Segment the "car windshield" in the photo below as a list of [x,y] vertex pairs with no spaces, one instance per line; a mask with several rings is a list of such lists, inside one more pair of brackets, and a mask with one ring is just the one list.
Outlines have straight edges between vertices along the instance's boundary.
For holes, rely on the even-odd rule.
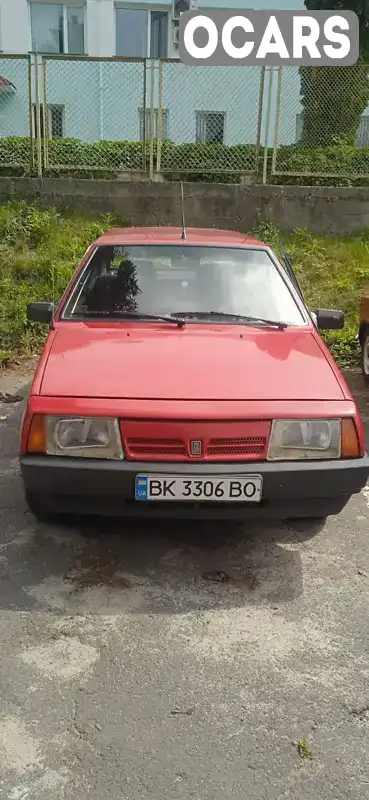
[[207,322],[207,311],[212,323],[233,324],[232,315],[297,325],[304,324],[304,319],[290,290],[267,251],[260,248],[245,248],[186,245],[153,245],[101,246],[97,248],[86,269],[81,272],[62,315],[64,319],[120,318],[137,316],[143,319],[152,315],[166,317],[183,315],[188,323]]

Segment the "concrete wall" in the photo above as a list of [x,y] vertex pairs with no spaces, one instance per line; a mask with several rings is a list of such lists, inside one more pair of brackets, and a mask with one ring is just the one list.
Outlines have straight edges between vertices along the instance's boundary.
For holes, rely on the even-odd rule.
[[[68,5],[85,6],[86,10],[85,18],[86,26],[86,54],[90,56],[101,56],[105,57],[114,56],[116,43],[115,34],[115,4],[127,7],[132,7],[160,9],[171,11],[172,0],[57,0]],[[1,49],[7,53],[28,53],[32,48],[29,5],[29,0],[0,0],[0,39]],[[246,0],[200,0],[199,5],[201,9],[221,8],[228,7],[236,9],[304,9],[304,0]],[[168,29],[169,44],[171,44],[171,33]],[[168,56],[175,57],[176,53],[172,51]],[[55,0],[41,0],[41,2],[55,2]]]
[[[269,221],[275,223],[280,230],[285,231],[306,227],[312,231],[329,235],[357,233],[369,228],[369,188],[341,188],[258,186],[220,185],[185,183],[186,222],[188,226],[251,230],[259,223]],[[61,179],[21,179],[0,178],[0,202],[23,199],[40,202],[44,205],[66,206],[93,212],[117,212],[127,225],[178,225],[181,221],[180,188],[178,183],[120,182]]]
[[26,54],[31,50],[31,33],[29,8],[27,0],[0,0],[1,45],[1,49],[5,52],[9,53]]
[[[139,137],[139,109],[143,107],[144,75],[145,64],[139,62],[69,61],[60,59],[47,61],[47,103],[65,106],[65,136],[92,142],[101,140],[114,141],[137,141]],[[256,143],[260,77],[259,67],[210,68],[204,67],[197,70],[175,62],[163,64],[163,107],[169,111],[167,136],[178,143],[196,141],[196,111],[206,110],[226,112],[225,139],[226,144]],[[150,68],[146,68],[147,87],[146,106],[150,107]],[[158,93],[156,85],[154,105],[158,107]],[[292,132],[294,138],[295,122],[292,113]],[[155,81],[157,85],[158,74],[155,70]]]
[[[139,112],[144,104],[144,72],[146,72],[146,108],[150,107],[151,68],[143,62],[126,62],[83,60],[68,60],[60,58],[46,61],[46,103],[64,107],[64,136],[88,142],[107,141],[139,141]],[[225,111],[225,143],[229,145],[249,143],[256,144],[260,85],[260,67],[191,67],[171,61],[163,64],[163,106],[168,112],[167,136],[177,143],[194,142],[196,138],[196,111]],[[17,136],[29,136],[29,89],[28,62],[26,58],[1,57],[0,62],[0,74],[13,83],[16,89],[13,94],[0,92],[0,137]],[[299,98],[300,82],[298,68],[288,68],[283,72],[278,144],[293,144],[296,139],[296,116],[302,109]],[[273,140],[276,109],[277,76],[274,72],[269,139],[269,147]],[[265,83],[264,102],[261,129],[261,143],[265,142],[266,107],[269,81],[268,76]],[[158,107],[158,69],[154,71],[154,106]],[[39,65],[39,101],[44,101],[42,69]],[[32,103],[36,102],[35,76],[36,69],[32,61]],[[369,106],[363,118],[369,120]]]
[[0,74],[15,86],[14,93],[0,92],[0,137],[19,136],[29,136],[29,70],[27,58],[2,58],[0,61]]
[[[119,62],[80,60],[49,59],[46,64],[46,104],[64,106],[64,136],[88,142],[104,141],[139,141],[139,110],[144,106],[144,74],[146,70],[146,108],[150,108],[150,92],[151,72],[149,64],[146,68],[144,62]],[[175,62],[168,62],[163,65],[163,106],[168,112],[167,136],[177,143],[194,142],[196,138],[196,111],[225,111],[225,144],[256,143],[261,70],[257,67],[204,67],[197,69]],[[11,94],[0,92],[0,137],[29,135],[29,80],[27,59],[2,57],[0,61],[0,74],[14,84],[16,90]],[[281,114],[280,139],[284,144],[295,140],[296,112],[301,108],[298,101],[299,85],[298,74],[293,71],[293,88],[296,101],[290,112]],[[154,71],[154,106],[158,108],[158,69]],[[32,102],[36,103],[36,67],[32,65]],[[39,64],[39,97],[41,104],[44,100],[42,70]],[[291,99],[290,88],[291,78],[289,75],[286,94]],[[262,141],[265,136],[265,112],[262,127]],[[274,84],[274,104],[277,84],[275,75]]]

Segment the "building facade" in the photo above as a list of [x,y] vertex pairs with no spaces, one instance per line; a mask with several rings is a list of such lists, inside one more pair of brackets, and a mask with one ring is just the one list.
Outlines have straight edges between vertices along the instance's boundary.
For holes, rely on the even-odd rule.
[[[139,141],[150,136],[151,121],[157,134],[159,95],[162,99],[162,136],[178,143],[216,141],[232,145],[255,143],[257,135],[260,88],[260,69],[256,67],[190,68],[174,60],[178,58],[178,29],[175,0],[69,0],[61,4],[48,0],[0,0],[0,137],[28,136],[30,115],[29,92],[30,80],[33,99],[37,96],[46,110],[48,135],[53,138],[72,138],[87,142],[110,141]],[[292,68],[286,71],[279,118],[279,144],[290,144],[296,141],[300,127],[300,84],[298,70]],[[304,8],[303,0],[250,0],[250,6],[243,0],[230,0],[233,9],[260,8]],[[47,57],[42,72],[35,65],[30,78],[27,59],[20,57],[30,53]],[[369,144],[369,116],[364,115],[358,137],[358,144]],[[200,0],[200,8],[204,10],[229,5],[223,0]],[[36,100],[31,103],[31,119],[34,126],[43,124],[43,113],[36,115]],[[159,79],[158,59],[170,59],[163,62],[161,83]],[[276,104],[276,84],[272,90],[272,115]],[[117,56],[128,60],[123,62],[103,60]],[[265,122],[263,118],[261,134],[262,142],[265,138]],[[154,115],[150,116],[150,106],[154,106]]]

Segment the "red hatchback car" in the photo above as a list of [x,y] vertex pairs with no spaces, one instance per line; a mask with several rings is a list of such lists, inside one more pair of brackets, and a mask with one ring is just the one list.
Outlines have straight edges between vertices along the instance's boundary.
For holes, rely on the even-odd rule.
[[342,311],[308,311],[288,257],[278,258],[270,248],[251,237],[230,231],[170,228],[132,228],[108,231],[89,247],[56,309],[52,303],[31,303],[28,308],[28,320],[49,323],[50,329],[37,369],[22,424],[20,463],[29,508],[40,520],[61,513],[162,517],[260,519],[306,518],[319,521],[342,510],[351,496],[365,486],[369,473],[363,426],[352,396],[340,372],[317,330],[344,326]]

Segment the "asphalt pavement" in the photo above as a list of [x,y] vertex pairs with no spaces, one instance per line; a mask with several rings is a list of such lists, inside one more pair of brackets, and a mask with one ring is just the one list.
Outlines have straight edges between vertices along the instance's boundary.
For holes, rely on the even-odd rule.
[[[228,524],[93,522],[52,525],[38,524],[26,510],[18,468],[18,441],[23,403],[0,406],[0,799],[5,800],[218,800],[360,800],[369,797],[369,488],[351,501],[339,518],[331,518],[319,536],[306,540],[294,530],[279,525],[247,526]],[[365,422],[369,425],[369,391],[357,376],[352,382]]]

